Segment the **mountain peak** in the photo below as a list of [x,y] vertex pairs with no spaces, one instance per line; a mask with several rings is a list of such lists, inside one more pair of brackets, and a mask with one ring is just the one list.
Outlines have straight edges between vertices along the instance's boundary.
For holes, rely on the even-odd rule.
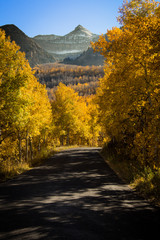
[[71,35],[83,38],[87,38],[90,39],[95,35],[87,29],[82,26],[83,25],[78,25],[73,31],[66,35],[67,36],[71,36]]
[[75,29],[76,30],[84,30],[85,29],[82,25],[78,25]]

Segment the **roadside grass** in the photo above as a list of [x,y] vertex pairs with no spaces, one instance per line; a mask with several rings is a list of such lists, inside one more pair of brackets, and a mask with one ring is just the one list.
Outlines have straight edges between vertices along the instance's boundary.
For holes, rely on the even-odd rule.
[[101,154],[105,160],[110,166],[117,174],[120,178],[128,184],[129,184],[131,188],[136,190],[139,195],[150,201],[154,204],[160,206],[160,169],[154,169],[154,170],[148,167],[143,167],[139,165],[137,161],[128,159],[127,158],[126,156],[122,156],[117,154],[114,148],[108,147],[106,146],[102,149]]
[[8,161],[6,162],[2,164],[1,163],[0,174],[0,182],[4,182],[15,177],[16,176],[22,173],[31,169],[28,163],[24,162],[20,163],[18,162]]
[[18,175],[23,173],[35,167],[42,165],[48,158],[61,151],[66,150],[72,148],[77,148],[78,146],[79,145],[75,145],[73,146],[67,146],[55,147],[51,146],[47,148],[43,148],[40,152],[37,152],[32,161],[32,163],[30,162],[26,162],[24,161],[20,162],[17,160],[11,160],[7,159],[7,160],[0,164],[0,182],[4,182],[17,176]]
[[160,169],[154,170],[149,169],[151,168],[144,168],[143,172],[136,177],[138,178],[135,178],[132,184],[132,185],[144,198],[148,199],[154,203],[160,206]]
[[15,159],[14,160],[8,159],[0,164],[0,182],[4,182],[15,177],[20,174],[24,173],[24,172],[29,170],[33,168],[34,167],[39,166],[44,162],[51,156],[55,154],[57,152],[55,149],[51,149],[45,148],[47,149],[42,149],[40,152],[36,153],[32,161],[33,162],[27,162],[24,160],[21,162]]

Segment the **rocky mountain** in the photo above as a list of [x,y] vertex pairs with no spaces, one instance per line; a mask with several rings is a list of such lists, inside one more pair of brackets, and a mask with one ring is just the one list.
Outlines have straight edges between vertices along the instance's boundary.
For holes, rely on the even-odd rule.
[[87,66],[87,65],[91,66],[93,65],[97,66],[104,65],[104,58],[100,53],[96,52],[94,52],[92,48],[88,48],[88,50],[83,52],[82,54],[75,59],[69,58],[65,58],[63,61],[64,64],[70,64],[74,65]]
[[79,24],[73,31],[63,36],[51,35],[39,35],[34,37],[34,40],[43,48],[50,54],[51,54],[58,60],[62,60],[69,57],[69,58],[74,59],[80,56],[83,52],[87,50],[90,45],[91,40],[92,41],[94,42],[98,40],[99,36],[99,35],[94,34]]
[[56,61],[60,61],[67,64],[80,65],[84,66],[89,65],[103,65],[104,59],[99,53],[94,53],[92,48],[90,46],[90,42],[92,41],[94,42],[98,40],[99,36],[90,32],[90,31],[80,25],[79,25],[71,32],[63,36],[53,35],[55,34],[47,35],[38,35],[33,38],[29,37],[17,27],[14,25],[5,25],[0,27],[5,31],[7,36],[10,36],[11,40],[16,42],[20,46],[20,50],[26,54],[26,58],[28,59],[31,66],[32,67],[38,64],[51,63]]
[[6,36],[10,36],[12,42],[13,40],[17,43],[16,44],[20,46],[20,50],[26,54],[26,58],[27,58],[31,66],[32,67],[33,67],[38,64],[48,63],[51,62],[55,62],[55,58],[47,52],[34,41],[34,39],[30,38],[23,32],[17,27],[14,25],[3,25],[5,26],[1,26],[0,28],[4,30],[6,34]]

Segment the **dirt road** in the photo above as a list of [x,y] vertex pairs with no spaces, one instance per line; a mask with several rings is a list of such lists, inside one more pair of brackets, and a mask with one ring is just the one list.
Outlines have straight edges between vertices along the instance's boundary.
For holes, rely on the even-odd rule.
[[160,221],[160,210],[149,205],[150,204],[139,197],[123,183],[98,154],[99,149],[93,148],[78,148],[61,152],[52,157],[43,165],[23,174],[12,180],[0,185],[0,239],[11,240],[33,240],[31,239],[46,240],[98,240],[127,239],[125,240],[155,239],[159,237]]

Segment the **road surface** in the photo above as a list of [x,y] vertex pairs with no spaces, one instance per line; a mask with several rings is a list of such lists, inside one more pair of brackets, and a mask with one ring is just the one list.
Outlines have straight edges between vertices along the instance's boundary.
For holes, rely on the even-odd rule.
[[93,148],[77,148],[63,151],[50,158],[44,165],[33,169],[5,183],[0,184],[0,239],[11,240],[30,240],[34,239],[43,240],[110,240],[114,239],[119,240],[128,240],[155,239],[159,238],[160,222],[160,212],[159,208],[154,208],[146,201],[137,196],[127,185],[123,183],[104,161],[99,154],[99,149]]

